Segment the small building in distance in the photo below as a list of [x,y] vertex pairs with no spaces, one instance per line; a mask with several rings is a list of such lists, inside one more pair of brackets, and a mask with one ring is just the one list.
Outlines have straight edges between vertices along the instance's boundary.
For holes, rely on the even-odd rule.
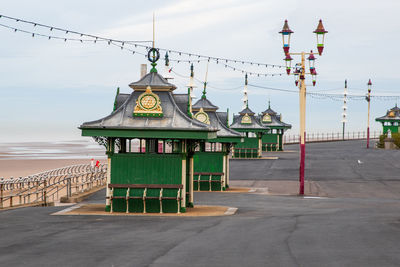
[[291,128],[291,125],[283,122],[282,119],[282,115],[278,115],[275,111],[271,109],[269,101],[268,105],[268,109],[261,113],[258,117],[259,123],[263,126],[267,128],[266,132],[262,137],[262,151],[283,151],[283,135],[286,130]]
[[217,138],[209,140],[205,142],[201,142],[194,155],[194,190],[201,191],[222,191],[229,187],[229,155],[232,145],[233,144],[241,142],[242,137],[240,133],[228,128],[228,112],[217,112],[218,107],[214,105],[207,99],[206,92],[206,88],[207,82],[204,82],[204,88],[202,96],[192,107],[194,114],[194,118],[199,121],[218,129]]
[[375,119],[377,121],[382,123],[383,129],[383,134],[386,134],[390,129],[391,133],[399,133],[400,131],[400,108],[398,108],[396,103],[396,105],[392,109],[388,110],[385,116],[379,117]]
[[248,107],[248,103],[246,103],[247,106],[237,115],[233,115],[233,122],[230,127],[234,130],[242,133],[243,138],[243,142],[235,144],[232,154],[232,158],[260,158],[262,155],[262,137],[267,129],[259,123],[259,120],[253,111]]

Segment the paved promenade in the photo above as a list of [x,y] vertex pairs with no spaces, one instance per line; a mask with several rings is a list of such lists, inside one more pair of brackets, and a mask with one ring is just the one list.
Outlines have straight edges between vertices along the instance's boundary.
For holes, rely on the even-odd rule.
[[[294,196],[278,196],[265,193],[218,193],[201,192],[195,194],[196,203],[206,205],[224,205],[238,208],[237,214],[230,216],[189,218],[185,217],[129,217],[107,216],[55,216],[51,214],[67,207],[25,208],[0,212],[0,265],[9,266],[398,266],[400,261],[400,199],[399,195],[400,171],[400,151],[366,150],[362,141],[310,144],[307,148],[307,162],[306,177],[319,186],[320,192],[329,196],[322,198],[305,198]],[[296,184],[297,176],[298,152],[275,153],[281,159],[275,160],[235,160],[231,162],[231,172],[233,183],[268,185],[277,181]],[[87,201],[97,203],[104,201],[104,191],[99,191]],[[286,146],[286,150],[297,150],[295,146]],[[369,195],[371,188],[380,193]]]

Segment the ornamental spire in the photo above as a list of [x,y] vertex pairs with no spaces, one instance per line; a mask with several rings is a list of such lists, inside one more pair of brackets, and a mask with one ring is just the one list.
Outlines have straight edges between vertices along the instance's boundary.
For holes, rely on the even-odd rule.
[[243,103],[242,109],[248,108],[248,92],[247,88],[248,82],[248,78],[247,80],[248,76],[246,72],[245,77],[245,85],[243,91],[244,96],[243,97],[242,99]]
[[113,111],[115,111],[117,108],[117,98],[120,92],[120,88],[118,86],[117,90],[114,103]]
[[204,86],[202,97],[202,99],[206,99],[206,88],[207,84],[208,70],[208,62],[207,65],[205,77]]
[[165,64],[165,68],[163,77],[167,80],[172,79],[174,78],[170,75],[170,73],[172,69],[172,67],[170,70],[169,65],[169,56],[167,51],[164,58]]

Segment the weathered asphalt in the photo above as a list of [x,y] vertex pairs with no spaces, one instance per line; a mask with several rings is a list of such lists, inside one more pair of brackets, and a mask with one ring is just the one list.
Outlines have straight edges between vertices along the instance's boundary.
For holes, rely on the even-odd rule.
[[[366,149],[366,141],[345,141],[343,142],[309,143],[306,147],[306,167],[305,171],[307,179],[315,181],[336,181],[341,180],[345,181],[376,180],[386,181],[395,180],[400,180],[400,150]],[[298,145],[286,145],[285,149],[292,152],[282,152],[264,153],[264,155],[274,156],[278,156],[280,160],[235,160],[231,161],[231,180],[298,180],[299,174],[299,154]],[[371,148],[375,142],[371,142]],[[358,163],[359,159],[362,163]]]
[[[375,198],[338,198],[306,199],[298,197],[283,197],[258,194],[213,193],[202,192],[195,194],[196,204],[235,206],[239,208],[236,215],[231,216],[191,218],[91,216],[52,216],[50,214],[66,207],[26,208],[0,212],[0,266],[400,266],[400,200],[396,198],[391,199]],[[363,150],[356,141],[339,143],[309,144],[308,149],[308,173],[315,179],[342,179],[361,180],[367,183],[374,179],[396,179],[395,172],[399,173],[398,151]],[[283,178],[277,174],[284,173],[285,163],[259,160],[246,165],[243,161],[231,161],[232,174],[241,179],[254,176],[254,172],[261,174],[255,178],[274,179]],[[280,153],[286,155],[280,159],[288,164],[289,170],[284,178],[297,180],[297,172],[290,170],[297,167],[297,153]],[[88,200],[95,203],[104,200],[104,191],[99,191]],[[247,175],[236,173],[237,164],[247,169]],[[358,159],[365,163],[353,166]],[[375,165],[370,167],[363,167],[367,162]],[[378,163],[385,164],[383,169]],[[274,169],[271,173],[267,166]]]

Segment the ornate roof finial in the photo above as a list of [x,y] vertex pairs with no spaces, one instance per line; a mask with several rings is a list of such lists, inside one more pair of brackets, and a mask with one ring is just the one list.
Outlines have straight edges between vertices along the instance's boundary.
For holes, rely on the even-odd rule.
[[268,101],[268,107],[270,110],[270,98]]
[[165,55],[165,66],[169,67],[167,66],[169,66],[169,61],[168,50]]
[[117,108],[117,98],[120,92],[120,88],[118,86],[117,90],[114,103],[113,111],[115,111]]
[[247,92],[248,94],[247,87],[248,83],[247,78],[248,77],[246,72],[245,77],[245,85],[243,91],[244,96],[243,97],[242,99],[243,103],[242,109],[244,109],[248,107],[248,97]]
[[206,88],[207,84],[208,68],[208,64],[210,63],[207,63],[206,73],[205,76],[204,87],[203,92],[202,99],[206,99]]
[[148,52],[148,60],[151,62],[152,68],[150,71],[152,73],[157,73],[157,69],[155,68],[157,64],[156,63],[160,57],[159,49],[155,48],[155,16],[153,11],[153,36],[152,47]]

